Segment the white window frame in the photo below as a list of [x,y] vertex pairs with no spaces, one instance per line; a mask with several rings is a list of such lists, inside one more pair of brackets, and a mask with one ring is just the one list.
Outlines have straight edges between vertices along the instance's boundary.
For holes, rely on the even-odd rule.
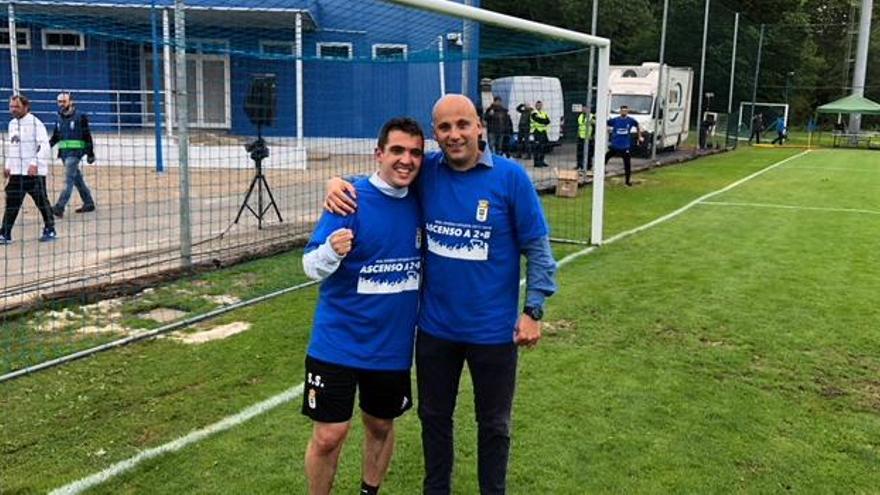
[[[232,129],[231,80],[231,63],[229,55],[213,54],[187,53],[187,59],[196,62],[196,82],[198,94],[204,95],[203,62],[207,60],[223,61],[225,66],[226,91],[224,104],[226,118],[224,123],[204,123],[204,103],[203,99],[197,99],[196,107],[188,109],[190,113],[195,112],[197,117],[195,122],[187,123],[191,128],[214,129]],[[147,120],[146,112],[152,109],[147,107],[147,93],[152,94],[152,90],[146,85],[146,68],[147,58],[153,55],[146,51],[152,47],[147,44],[141,52],[140,71],[141,75],[140,80],[142,94],[141,105],[143,114],[142,125],[146,127],[154,127],[156,122]],[[172,62],[172,71],[176,71],[176,66]],[[168,112],[167,107],[163,111]]]
[[264,49],[268,46],[273,47],[280,47],[289,48],[290,52],[289,53],[285,52],[285,55],[296,56],[296,43],[293,41],[267,40],[261,40],[259,44],[260,52],[262,54],[268,54],[279,55],[274,52],[268,52]]
[[[22,50],[27,50],[31,49],[31,30],[28,28],[16,28],[16,33],[24,33],[26,36],[26,41],[24,44],[20,43],[17,43],[17,49]],[[9,44],[0,44],[0,48],[9,48],[12,46]],[[0,32],[9,32],[9,28],[1,28]],[[10,41],[11,43],[11,36]]]
[[[349,42],[318,42],[316,45],[316,57],[320,59],[329,60],[339,59],[340,60],[351,60],[354,55],[354,50],[353,43]],[[336,57],[326,57],[321,55],[321,51],[322,47],[346,47],[348,50],[348,58]]]
[[[86,49],[85,42],[85,35],[82,31],[54,29],[41,29],[42,47],[43,51],[83,51]],[[79,36],[80,42],[77,46],[50,46],[47,42],[47,34],[71,34]]]
[[[215,45],[219,47],[222,52],[229,52],[229,39],[197,38],[189,38],[187,41],[187,47],[188,53],[216,55],[223,55],[223,53],[219,54],[213,51],[209,52],[203,51],[203,45]],[[188,51],[193,48],[193,53]]]
[[[408,54],[408,44],[392,44],[386,43],[384,44],[381,43],[377,44],[372,44],[372,57],[374,61],[378,59],[377,53],[377,49],[387,48],[398,49],[402,49],[403,55],[402,59],[403,61],[407,60]],[[398,60],[396,59],[380,59],[383,60]]]
[[[204,128],[211,128],[230,129],[231,127],[231,71],[231,63],[228,55],[199,53],[196,58],[197,90],[203,98],[197,100],[197,122],[189,124],[195,127]],[[203,65],[204,61],[220,61],[224,63],[225,77],[225,122],[221,123],[209,123],[204,121],[204,116],[205,112],[204,108],[204,86]]]

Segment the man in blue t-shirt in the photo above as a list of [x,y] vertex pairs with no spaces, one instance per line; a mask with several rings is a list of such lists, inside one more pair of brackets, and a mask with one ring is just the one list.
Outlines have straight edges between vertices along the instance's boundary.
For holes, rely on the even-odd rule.
[[324,212],[306,248],[303,263],[306,274],[314,280],[322,280],[305,367],[305,389],[301,411],[314,421],[313,433],[306,452],[305,467],[311,494],[326,494],[331,490],[339,455],[350,426],[356,390],[365,430],[361,494],[375,494],[387,471],[394,445],[393,420],[412,407],[411,381],[410,377],[421,274],[422,250],[421,214],[418,201],[408,188],[419,172],[423,157],[424,135],[418,123],[410,118],[396,118],[383,125],[375,152],[378,172],[353,184],[361,206],[355,214],[347,216]]
[[640,131],[638,122],[633,118],[628,116],[628,107],[624,105],[620,107],[620,116],[608,120],[607,124],[611,133],[609,149],[606,153],[605,160],[606,165],[612,156],[620,156],[624,162],[625,182],[627,186],[631,186],[631,153],[632,139],[631,134],[633,129],[635,129],[639,144],[643,141]]
[[777,133],[777,137],[770,144],[778,144],[783,146],[786,135],[786,125],[785,120],[783,116],[778,116],[774,124],[775,129]]
[[[510,425],[519,346],[535,346],[541,337],[540,325],[544,300],[556,290],[554,276],[556,267],[549,244],[549,231],[536,190],[520,164],[480,149],[480,135],[483,129],[472,101],[461,95],[446,95],[437,102],[432,113],[434,135],[443,152],[427,155],[417,185],[426,233],[425,282],[422,292],[416,346],[416,365],[423,450],[426,470],[423,491],[427,494],[450,494],[453,465],[453,416],[462,368],[466,361],[473,383],[478,432],[478,476],[482,494],[505,494],[510,442]],[[347,213],[362,203],[361,195],[357,195],[357,206],[350,196],[358,191],[338,180],[331,183],[326,206]],[[526,300],[522,313],[518,309],[520,259],[523,254],[527,259]]]

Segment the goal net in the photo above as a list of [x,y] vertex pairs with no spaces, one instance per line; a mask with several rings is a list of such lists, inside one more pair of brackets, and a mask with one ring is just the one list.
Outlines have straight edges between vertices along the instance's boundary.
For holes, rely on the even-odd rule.
[[[47,191],[58,239],[51,243],[38,242],[45,220],[28,198],[11,230],[12,244],[5,246],[0,296],[0,325],[7,326],[0,372],[44,360],[160,324],[145,314],[80,308],[100,294],[134,292],[165,278],[287,250],[303,244],[320,214],[326,181],[331,177],[369,174],[377,168],[373,152],[381,125],[394,116],[412,116],[426,129],[428,150],[438,149],[430,130],[432,105],[444,93],[464,93],[484,112],[487,148],[519,162],[540,192],[554,239],[601,244],[604,163],[595,160],[595,188],[585,188],[587,176],[576,177],[575,197],[555,197],[560,173],[577,167],[578,110],[586,103],[590,48],[594,48],[597,94],[607,94],[609,41],[446,1],[249,0],[51,1],[6,3],[0,38],[0,94],[5,100],[15,93],[29,97],[31,111],[58,140],[78,143],[72,150],[53,147],[46,164]],[[548,116],[547,139],[537,139],[534,128],[516,108],[526,103],[532,109],[540,99]],[[489,99],[499,96],[507,114],[496,119],[480,92],[487,87]],[[605,150],[604,118],[598,118],[594,150]],[[607,115],[607,98],[592,98],[596,115]],[[87,116],[92,142],[86,143],[78,116]],[[10,140],[3,125],[2,159],[10,156]],[[71,98],[73,107],[60,109],[57,97]],[[269,284],[251,292],[266,293],[283,288]],[[534,167],[538,151],[550,167]],[[211,308],[217,304],[208,302],[192,307]],[[267,147],[253,146],[261,136]]]
[[789,124],[789,105],[785,103],[776,103],[756,102],[754,105],[750,102],[740,102],[738,129],[741,138],[749,138],[755,128],[760,126],[761,132],[772,131],[779,117],[782,117],[787,127]]

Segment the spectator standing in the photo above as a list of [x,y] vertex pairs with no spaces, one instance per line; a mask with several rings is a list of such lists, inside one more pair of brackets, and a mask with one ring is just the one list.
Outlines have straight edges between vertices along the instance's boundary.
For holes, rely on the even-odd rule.
[[484,113],[488,135],[488,141],[492,151],[497,154],[502,154],[505,148],[504,139],[507,132],[507,124],[510,119],[508,109],[503,106],[501,98],[495,95],[492,104],[488,107]]
[[[594,145],[595,141],[595,125],[596,121],[595,116],[589,107],[583,106],[581,112],[578,116],[577,162],[576,169],[591,171]],[[585,153],[585,144],[588,144],[586,156]]]
[[549,126],[551,122],[549,114],[543,110],[543,105],[541,101],[537,101],[535,105],[535,111],[531,113],[530,119],[531,125],[530,129],[534,139],[534,168],[548,167],[548,165],[545,161],[545,155],[549,142],[548,136]]
[[527,160],[532,158],[530,142],[531,126],[531,116],[533,109],[529,103],[525,102],[518,105],[516,109],[520,116],[518,121],[517,144],[517,151],[514,157],[519,158],[525,157]]

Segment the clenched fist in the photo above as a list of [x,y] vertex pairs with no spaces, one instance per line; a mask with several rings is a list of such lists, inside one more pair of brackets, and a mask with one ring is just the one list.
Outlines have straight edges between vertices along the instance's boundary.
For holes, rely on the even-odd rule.
[[348,229],[340,229],[330,237],[330,244],[335,253],[340,256],[346,256],[351,250],[354,236],[352,230]]

